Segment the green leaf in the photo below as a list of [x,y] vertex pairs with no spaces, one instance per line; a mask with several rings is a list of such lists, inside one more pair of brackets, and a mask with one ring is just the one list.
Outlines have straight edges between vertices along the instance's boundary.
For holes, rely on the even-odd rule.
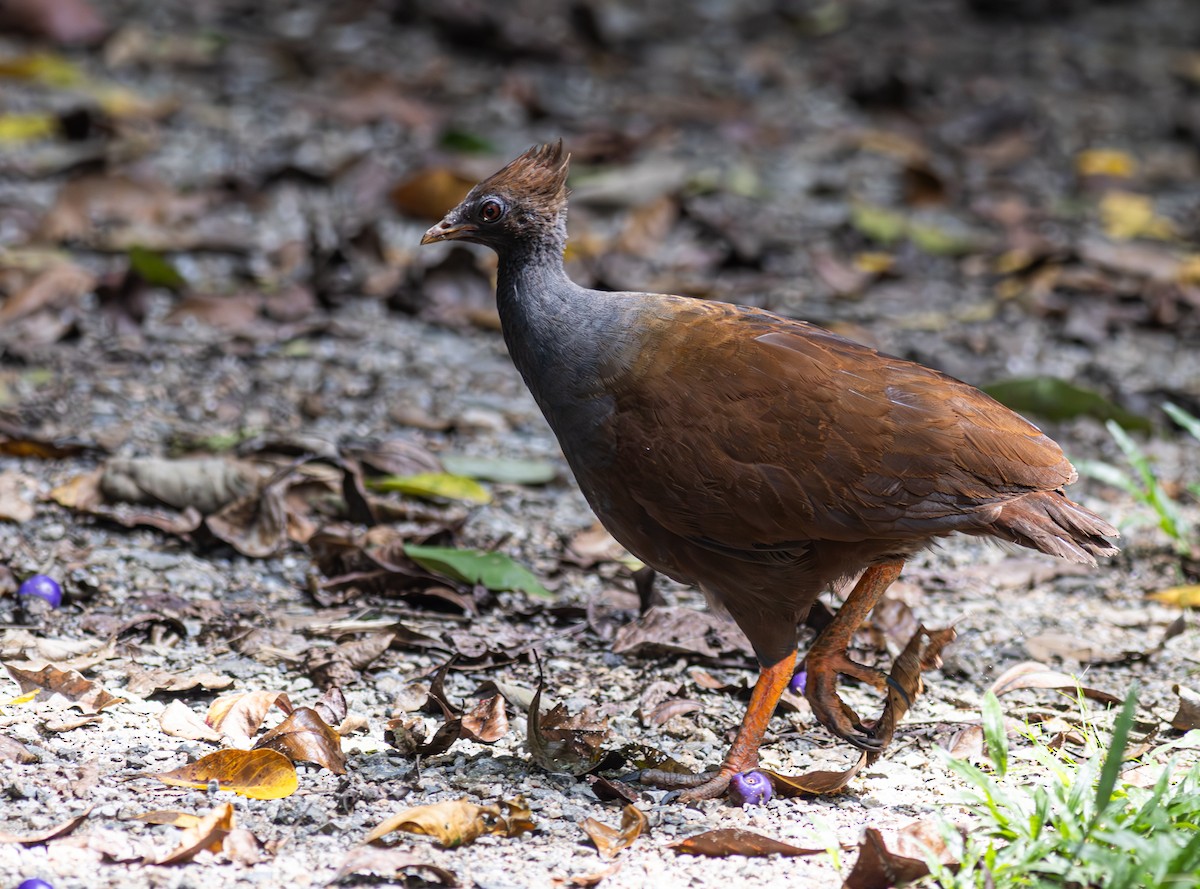
[[982,388],[988,395],[1015,411],[1033,414],[1052,420],[1064,420],[1082,416],[1090,416],[1100,420],[1112,420],[1125,429],[1149,431],[1152,425],[1148,419],[1125,410],[1098,393],[1077,386],[1062,379],[1051,377],[1031,377],[998,382]]
[[1000,704],[995,694],[989,691],[984,697],[982,709],[983,728],[988,755],[998,776],[1003,778],[1007,772],[1008,762],[1008,748],[1006,728]]
[[1172,419],[1189,433],[1194,438],[1200,441],[1200,419],[1192,415],[1173,403],[1165,402],[1162,406],[1164,410]]
[[446,471],[463,476],[499,483],[530,485],[541,485],[552,481],[558,474],[557,466],[547,461],[446,455],[441,458]]
[[492,591],[521,591],[540,598],[552,598],[552,594],[542,585],[531,571],[504,554],[468,549],[414,545],[408,544],[403,548],[406,555],[424,569],[468,583],[480,583]]
[[466,131],[455,129],[447,129],[441,136],[440,143],[443,148],[466,153],[495,153],[496,149],[493,143],[483,137]]
[[133,246],[128,250],[129,267],[150,285],[162,287],[178,292],[185,288],[187,282],[169,261],[159,252],[138,246]]
[[454,500],[478,504],[488,504],[492,498],[491,493],[473,479],[466,476],[450,473],[420,473],[403,476],[391,475],[367,480],[367,485],[374,490],[396,492],[425,499]]
[[1121,769],[1128,740],[1136,716],[1137,688],[1136,682],[1130,689],[1115,723],[1110,748],[1103,763],[1095,797],[1095,813],[1093,822],[1094,826],[1110,803]]
[[956,232],[931,223],[921,222],[912,222],[908,228],[908,234],[913,244],[922,251],[933,255],[958,256],[968,253],[977,248],[976,240],[966,231]]
[[855,204],[851,209],[851,224],[862,236],[887,246],[899,241],[908,232],[908,223],[903,215],[881,207],[865,204]]

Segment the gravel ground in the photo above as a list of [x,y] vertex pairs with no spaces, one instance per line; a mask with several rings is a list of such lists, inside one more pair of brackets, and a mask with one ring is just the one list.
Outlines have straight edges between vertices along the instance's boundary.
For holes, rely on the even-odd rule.
[[[128,160],[129,132],[89,160],[65,163],[60,142],[5,148],[0,193],[0,244],[39,245],[36,227],[71,178],[93,168],[150,176],[184,195],[208,195],[200,224],[153,221],[147,229],[198,293],[268,292],[291,280],[310,287],[315,304],[298,323],[262,315],[238,329],[175,315],[181,296],[149,287],[131,326],[95,286],[56,314],[70,329],[49,339],[0,333],[0,418],[47,438],[78,437],[120,456],[162,455],[203,436],[345,439],[400,436],[433,452],[553,461],[559,478],[545,486],[493,484],[494,502],[471,509],[454,542],[504,552],[529,565],[556,593],[552,608],[511,592],[488,597],[475,617],[379,597],[323,608],[312,599],[310,550],[296,545],[268,559],[92,519],[54,503],[50,491],[107,459],[97,451],[50,459],[0,455],[0,469],[28,484],[33,517],[0,524],[0,566],[19,579],[39,570],[62,579],[68,604],[33,618],[19,612],[0,575],[0,657],[5,663],[70,664],[125,700],[76,728],[53,702],[10,704],[18,686],[0,678],[0,733],[28,747],[37,761],[5,764],[0,830],[27,837],[89,811],[75,831],[46,843],[0,843],[0,885],[39,875],[57,887],[324,886],[371,828],[401,808],[445,800],[527,800],[537,830],[515,839],[489,836],[455,850],[400,833],[396,844],[474,887],[556,886],[609,869],[578,826],[588,816],[616,826],[620,807],[599,800],[586,782],[537,768],[525,748],[525,717],[509,707],[513,730],[492,746],[459,739],[449,751],[417,760],[391,747],[383,729],[393,716],[421,719],[431,734],[441,720],[415,711],[443,654],[396,643],[342,687],[360,729],[343,737],[347,775],[302,765],[298,792],[275,801],[165,786],[153,778],[216,748],[164,734],[158,719],[173,701],[202,714],[217,692],[136,695],[124,689],[135,667],[232,676],[232,690],[278,689],[303,706],[321,696],[304,658],[337,639],[337,621],[383,619],[434,638],[456,632],[497,650],[447,677],[449,699],[469,702],[483,681],[536,687],[528,644],[542,655],[546,695],[575,713],[593,705],[612,729],[605,746],[646,743],[697,769],[719,762],[745,699],[696,684],[697,667],[730,684],[754,680],[746,657],[616,654],[604,629],[636,617],[629,572],[614,561],[583,569],[566,559],[566,545],[594,521],[488,320],[464,324],[461,306],[487,290],[487,257],[471,258],[461,273],[448,250],[415,248],[425,223],[386,204],[387,188],[428,163],[480,174],[534,141],[563,135],[580,157],[572,273],[589,284],[686,292],[759,304],[836,327],[975,383],[1038,374],[1065,377],[1148,415],[1165,399],[1200,406],[1195,310],[1184,295],[1169,319],[1144,309],[1154,288],[1077,290],[1069,281],[1007,299],[980,265],[1012,246],[996,204],[1018,198],[1044,215],[1028,227],[1051,242],[1049,268],[1100,232],[1095,215],[1061,207],[1091,201],[1072,164],[1078,150],[1112,145],[1139,159],[1159,212],[1176,221],[1179,250],[1197,249],[1197,89],[1176,72],[1200,39],[1200,17],[1184,2],[1082,4],[1063,20],[989,20],[951,2],[831,4],[845,25],[814,36],[816,12],[787,4],[705,5],[680,26],[681,4],[641,12],[613,3],[579,4],[588,26],[528,2],[509,20],[474,4],[355,4],[333,13],[314,3],[112,3],[97,4],[122,35],[222,36],[217,62],[113,61],[113,46],[70,56],[86,70],[154,96],[173,95],[183,110],[148,127],[150,145]],[[898,593],[926,627],[955,626],[959,636],[885,755],[838,795],[739,809],[719,800],[688,807],[642,791],[651,831],[618,857],[602,886],[837,885],[864,831],[955,812],[960,787],[936,753],[977,717],[983,692],[1014,663],[1037,659],[1119,697],[1139,683],[1142,729],[1171,737],[1176,683],[1193,684],[1200,646],[1193,622],[1159,645],[1181,612],[1144,596],[1190,578],[1167,542],[1125,492],[1084,481],[1071,494],[1123,528],[1122,555],[1093,571],[970,539],[953,539],[909,564]],[[862,246],[849,209],[858,201],[904,205],[902,147],[875,154],[848,147],[866,131],[923,141],[948,201],[928,218],[985,233],[977,247],[954,257],[896,245],[893,271],[851,295],[830,284],[820,257]],[[181,865],[152,865],[177,844],[178,828],[130,820],[153,809],[202,813],[225,801],[264,847],[256,864],[205,851]],[[800,708],[774,717],[762,761],[781,773],[845,768],[853,758]],[[668,842],[717,827],[741,827],[838,856],[711,859],[675,854]],[[383,72],[414,105],[357,123],[345,116],[350,72]],[[1144,446],[1172,484],[1200,479],[1200,449],[1159,422]],[[1121,460],[1103,425],[1090,417],[1043,424],[1074,458]],[[1078,704],[1052,691],[1021,691],[1003,697],[1009,716],[1077,724]],[[71,258],[104,282],[124,273],[128,253],[91,235],[65,242]],[[639,715],[644,693],[656,682],[704,706],[651,727]],[[0,99],[8,113],[66,99],[20,82]],[[448,131],[486,135],[492,151],[461,157],[446,149]],[[1000,169],[977,159],[1002,147],[996,128],[1028,151]],[[621,237],[639,217],[651,250],[624,249]],[[931,46],[928,29],[950,19],[962,37]],[[1137,275],[1083,259],[1073,262],[1109,281]],[[702,608],[698,593],[663,583],[671,603]],[[663,227],[643,207],[663,193],[674,202]],[[446,319],[419,306],[442,294],[459,315]],[[878,704],[852,685],[845,696],[865,713]],[[29,50],[24,39],[2,38],[0,56]],[[1088,716],[1103,728],[1111,717],[1093,701]],[[888,657],[864,634],[863,657]],[[344,116],[314,110],[334,95]],[[292,267],[284,259],[294,243],[307,245]],[[377,885],[376,877],[349,876],[343,885]]]

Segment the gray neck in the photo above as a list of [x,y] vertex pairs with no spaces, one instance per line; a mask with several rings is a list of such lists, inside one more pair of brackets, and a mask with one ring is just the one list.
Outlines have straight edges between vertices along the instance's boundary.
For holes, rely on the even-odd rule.
[[613,350],[626,341],[624,318],[628,311],[615,294],[586,290],[569,279],[563,267],[563,249],[565,242],[565,222],[557,230],[540,238],[512,245],[500,253],[497,289],[497,304],[505,340],[514,362],[548,419],[558,407],[595,393],[601,384],[601,369],[612,360]]

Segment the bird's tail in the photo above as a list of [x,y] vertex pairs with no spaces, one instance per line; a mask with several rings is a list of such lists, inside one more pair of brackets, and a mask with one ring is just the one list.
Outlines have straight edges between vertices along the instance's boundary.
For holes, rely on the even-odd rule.
[[1090,511],[1073,502],[1060,491],[1042,491],[1025,495],[1005,503],[996,520],[982,532],[1002,539],[1074,562],[1096,565],[1096,556],[1115,555],[1119,549],[1106,538],[1119,537],[1117,529]]

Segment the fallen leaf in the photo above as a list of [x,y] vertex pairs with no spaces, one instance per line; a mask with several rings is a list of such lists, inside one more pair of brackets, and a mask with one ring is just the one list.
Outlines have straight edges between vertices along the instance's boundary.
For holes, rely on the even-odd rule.
[[476,550],[406,544],[403,549],[405,555],[423,568],[469,583],[479,583],[493,591],[517,590],[541,598],[554,598],[551,594],[528,569],[503,554]]
[[224,737],[236,746],[249,747],[270,708],[277,705],[287,715],[294,709],[286,694],[279,691],[258,690],[221,696],[214,700],[208,710],[205,721],[214,729],[221,732]]
[[59,130],[59,122],[57,116],[46,113],[33,112],[31,113],[14,113],[0,114],[0,144],[14,144],[45,139],[56,135]]
[[489,698],[479,701],[473,709],[461,718],[463,735],[473,741],[486,744],[494,743],[506,735],[510,729],[505,707],[505,698],[497,694]]
[[80,297],[94,289],[96,285],[96,278],[91,272],[70,262],[59,261],[29,276],[24,286],[8,294],[0,308],[0,329],[18,320],[43,310],[60,311],[68,305],[77,303]]
[[434,167],[418,171],[395,185],[390,194],[391,200],[396,209],[405,215],[430,221],[438,221],[461,201],[476,182],[475,178],[444,167]]
[[159,692],[178,693],[194,690],[198,688],[208,691],[218,691],[229,687],[234,681],[233,677],[209,672],[190,674],[178,674],[159,669],[151,670],[143,669],[132,663],[127,671],[127,681],[124,691],[139,697],[148,697]]
[[1103,421],[1112,419],[1128,430],[1148,431],[1153,427],[1148,419],[1125,410],[1098,393],[1077,386],[1062,379],[1043,376],[1002,381],[983,387],[986,393],[1006,406],[1020,413],[1031,414],[1057,421],[1067,420],[1082,416],[1087,416]]
[[210,782],[216,782],[219,789],[231,791],[251,799],[276,799],[290,796],[298,787],[298,777],[293,763],[284,755],[275,750],[263,749],[245,751],[227,749],[208,754],[195,762],[168,772],[151,775],[168,785],[206,789]]
[[19,524],[32,519],[35,514],[32,497],[37,485],[36,480],[14,470],[0,471],[0,521],[7,521]]
[[[924,688],[921,673],[941,666],[941,651],[956,638],[956,631],[952,628],[930,630],[920,627],[893,664],[888,677],[885,704],[881,715],[872,728],[872,735],[884,746],[891,742],[896,726],[916,701]],[[878,752],[868,755],[869,762],[873,762],[880,756]]]
[[1180,697],[1176,712],[1169,721],[1172,727],[1181,731],[1189,731],[1200,727],[1200,694],[1184,686],[1177,684],[1173,686],[1173,691]]
[[738,828],[723,828],[709,831],[679,840],[667,845],[677,853],[720,858],[736,855],[750,857],[764,857],[776,854],[786,857],[807,856],[826,853],[827,849],[803,848],[747,830]]
[[566,773],[578,777],[596,768],[605,756],[602,745],[609,733],[608,724],[587,712],[571,717],[561,703],[544,715],[539,711],[543,686],[539,675],[539,684],[528,711],[527,730],[527,747],[536,763],[551,773]]
[[62,670],[49,664],[36,672],[22,669],[6,663],[6,669],[24,693],[37,692],[34,700],[55,702],[64,698],[87,714],[98,713],[106,707],[119,703],[124,703],[125,699],[111,695],[99,685],[73,670]]
[[938,826],[930,822],[916,822],[899,830],[886,832],[873,828],[866,828],[854,867],[844,882],[843,889],[887,889],[917,880],[930,873],[927,858],[932,856],[946,864],[954,864]]
[[598,885],[607,878],[619,872],[622,866],[620,862],[616,862],[599,871],[574,875],[567,877],[551,877],[551,889],[562,889],[562,887],[576,887],[576,889],[587,889]]
[[629,846],[648,829],[648,820],[645,814],[634,805],[626,805],[622,811],[621,825],[619,829],[612,828],[590,817],[582,822],[581,827],[596,847],[601,857],[607,859],[612,859]]
[[100,479],[100,490],[108,500],[130,503],[164,504],[179,509],[193,507],[202,514],[209,515],[254,492],[258,488],[259,474],[254,464],[226,458],[194,458],[176,459],[154,458],[113,458],[106,463]]
[[770,778],[775,792],[784,797],[829,795],[841,792],[868,762],[869,756],[863,752],[857,761],[844,771],[814,770],[795,776],[786,776],[761,767],[758,769]]
[[1061,672],[1052,670],[1043,664],[1035,662],[1021,662],[1012,667],[995,680],[990,689],[997,697],[1016,690],[1025,689],[1046,689],[1062,691],[1070,694],[1081,693],[1086,697],[1108,704],[1118,704],[1123,701],[1120,697],[1092,688],[1082,686],[1077,677]]
[[26,846],[41,845],[71,833],[88,818],[93,808],[90,807],[83,812],[53,826],[30,834],[20,835],[4,832],[0,832],[0,844],[18,844]]
[[1104,231],[1110,238],[1120,241],[1142,238],[1169,240],[1178,236],[1174,222],[1155,213],[1153,201],[1149,196],[1115,189],[1103,195],[1100,201],[1099,210]]
[[389,439],[343,442],[340,447],[341,454],[347,459],[356,461],[376,472],[387,475],[406,476],[447,471],[470,476],[470,473],[444,467],[442,461],[421,444],[406,438],[396,438]]
[[422,859],[419,854],[409,849],[394,847],[360,846],[347,853],[334,878],[335,882],[352,874],[369,874],[389,880],[405,880],[411,871],[417,871],[416,876],[424,882],[435,882],[448,889],[453,889],[461,884],[453,872]]
[[0,30],[21,32],[37,38],[43,38],[61,46],[89,46],[103,39],[110,29],[103,17],[88,0],[7,0],[0,7]]
[[661,654],[696,654],[703,657],[716,658],[733,653],[751,654],[752,650],[744,634],[733,622],[721,616],[680,606],[657,606],[649,609],[641,618],[618,629],[612,648],[614,653],[647,656]]
[[161,865],[172,865],[191,861],[199,852],[207,850],[214,852],[220,851],[228,834],[234,827],[234,806],[227,802],[214,808],[204,816],[196,818],[193,823],[184,825],[184,830],[177,847],[154,863]]
[[1101,654],[1098,647],[1081,639],[1075,635],[1056,633],[1047,633],[1028,637],[1022,641],[1028,655],[1034,660],[1043,661],[1053,657],[1085,663],[1093,661]]
[[1147,594],[1147,598],[1155,600],[1171,606],[1186,608],[1195,608],[1200,607],[1200,585],[1193,584],[1173,587]]
[[323,720],[316,710],[308,707],[294,709],[280,724],[263,735],[256,743],[253,749],[271,749],[286,755],[292,762],[305,761],[322,766],[334,774],[341,775],[346,773],[346,756],[342,750],[340,737],[334,729]]
[[530,813],[523,800],[519,797],[512,801],[502,801],[498,804],[481,806],[464,799],[443,802],[410,808],[388,818],[369,833],[363,842],[372,843],[395,830],[430,836],[449,849],[470,843],[484,834],[496,834],[508,837],[515,837],[534,828]]
[[1079,152],[1075,159],[1076,172],[1082,177],[1102,177],[1127,179],[1133,177],[1137,169],[1137,161],[1126,152],[1112,149],[1090,149]]
[[371,490],[399,493],[426,499],[460,501],[481,505],[492,502],[492,494],[471,477],[445,472],[439,473],[425,473],[403,476],[392,475],[368,479],[366,483]]
[[5,735],[0,735],[0,762],[14,762],[20,764],[30,764],[38,761],[38,757],[21,743]]

